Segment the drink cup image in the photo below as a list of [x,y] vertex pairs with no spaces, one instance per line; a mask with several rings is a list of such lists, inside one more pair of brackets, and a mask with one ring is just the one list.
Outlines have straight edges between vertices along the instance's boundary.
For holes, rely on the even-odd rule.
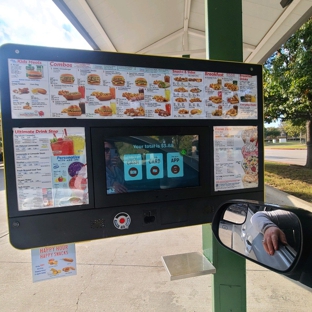
[[81,136],[77,135],[71,135],[67,137],[70,138],[73,142],[73,155],[82,155],[84,153],[85,143],[85,138]]
[[112,110],[112,114],[115,115],[117,111],[116,105],[116,101],[112,101],[111,103],[110,101],[110,107]]
[[63,137],[65,138],[53,138],[50,143],[53,155],[55,156],[64,155],[74,155],[74,148],[73,141],[72,139],[68,137]]
[[112,99],[115,99],[116,97],[115,87],[111,87],[110,86],[109,91],[112,97]]
[[79,106],[81,110],[81,113],[84,114],[85,114],[85,102],[81,102],[80,101]]
[[165,97],[168,102],[170,99],[170,89],[165,89]]
[[81,98],[85,98],[85,87],[83,86],[78,86],[78,92],[81,94]]
[[166,111],[170,116],[171,112],[171,104],[167,103],[166,105],[165,103],[165,109]]

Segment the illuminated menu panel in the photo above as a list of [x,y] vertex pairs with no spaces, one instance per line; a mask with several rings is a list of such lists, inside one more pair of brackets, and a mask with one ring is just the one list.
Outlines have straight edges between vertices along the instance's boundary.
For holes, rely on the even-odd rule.
[[243,74],[194,71],[121,66],[47,61],[34,60],[8,59],[9,70],[11,109],[13,119],[34,118],[63,118],[112,119],[138,118],[167,119],[219,119],[223,120],[240,119],[257,119],[258,115],[257,106],[257,77]]

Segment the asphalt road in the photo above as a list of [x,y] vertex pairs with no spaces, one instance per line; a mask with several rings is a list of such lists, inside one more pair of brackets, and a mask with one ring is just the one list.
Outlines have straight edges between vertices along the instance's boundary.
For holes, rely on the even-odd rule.
[[307,150],[286,150],[272,149],[268,149],[266,148],[264,152],[264,156],[265,160],[269,161],[273,161],[277,162],[286,163],[297,165],[303,165],[303,167],[306,163]]

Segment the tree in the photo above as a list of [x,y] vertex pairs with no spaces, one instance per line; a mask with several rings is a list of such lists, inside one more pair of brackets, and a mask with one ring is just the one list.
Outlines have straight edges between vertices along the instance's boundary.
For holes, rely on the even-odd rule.
[[269,123],[279,118],[283,121],[291,120],[293,125],[300,125],[304,122],[306,124],[307,142],[307,154],[306,167],[312,168],[312,20],[311,18],[282,45],[267,61],[264,66],[264,111],[265,121]]
[[280,136],[281,132],[278,128],[272,127],[268,127],[267,129],[266,127],[265,133],[265,137],[268,137],[275,138],[279,136]]
[[301,137],[306,134],[306,126],[305,124],[297,125],[293,125],[292,121],[290,120],[286,120],[288,121],[282,122],[281,127],[283,131],[288,135],[286,136],[296,137],[300,137],[300,143],[301,141]]

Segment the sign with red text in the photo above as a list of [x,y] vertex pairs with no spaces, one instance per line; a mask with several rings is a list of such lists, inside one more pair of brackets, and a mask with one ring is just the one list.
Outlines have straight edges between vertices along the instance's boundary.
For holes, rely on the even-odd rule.
[[13,128],[14,151],[18,202],[18,210],[23,211],[28,210],[88,204],[87,164],[85,146],[85,135],[84,128],[80,127],[56,128],[57,127],[45,128],[37,128]]
[[8,59],[9,70],[11,109],[13,119],[46,118],[110,119],[114,118],[123,119],[127,118],[168,119],[217,119],[221,120],[244,119],[258,119],[257,76],[243,74],[179,70],[98,64],[16,59]]
[[41,281],[61,277],[72,276],[77,274],[75,244],[63,244],[65,245],[60,245],[37,248],[32,250],[31,249],[33,282]]

